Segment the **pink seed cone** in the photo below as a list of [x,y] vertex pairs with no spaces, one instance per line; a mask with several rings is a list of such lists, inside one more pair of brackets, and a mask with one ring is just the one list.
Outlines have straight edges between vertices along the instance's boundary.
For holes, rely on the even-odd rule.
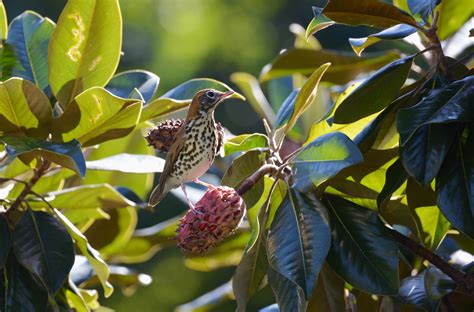
[[233,233],[239,226],[243,218],[245,211],[245,205],[241,196],[232,188],[221,186],[209,188],[201,199],[195,204],[195,211],[189,210],[180,222],[177,233],[177,244],[186,254],[199,254],[209,250]]

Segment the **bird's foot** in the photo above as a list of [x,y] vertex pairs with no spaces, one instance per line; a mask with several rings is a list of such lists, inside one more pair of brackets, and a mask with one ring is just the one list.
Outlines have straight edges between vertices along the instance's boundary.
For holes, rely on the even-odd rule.
[[198,179],[194,179],[193,182],[204,186],[208,188],[213,187],[214,187],[213,185],[202,181]]

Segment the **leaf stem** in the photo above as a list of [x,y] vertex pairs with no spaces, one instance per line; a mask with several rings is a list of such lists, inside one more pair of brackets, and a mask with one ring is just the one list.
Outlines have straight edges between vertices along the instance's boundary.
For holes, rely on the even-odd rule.
[[266,164],[262,166],[250,176],[246,179],[245,179],[237,190],[238,195],[242,195],[249,190],[264,176],[268,174],[272,175],[278,172],[279,169],[280,168],[273,164]]
[[388,229],[390,233],[397,241],[399,243],[407,248],[411,251],[425,259],[438,268],[452,279],[457,285],[457,291],[468,295],[474,297],[474,273],[465,273],[455,268],[439,256],[429,250],[408,237],[402,234],[397,231],[392,229]]

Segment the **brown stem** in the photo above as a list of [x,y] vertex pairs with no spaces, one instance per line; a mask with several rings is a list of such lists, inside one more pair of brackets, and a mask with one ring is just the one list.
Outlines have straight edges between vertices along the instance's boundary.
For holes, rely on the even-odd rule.
[[440,257],[421,245],[404,235],[393,229],[389,229],[390,234],[401,244],[416,254],[427,260],[451,278],[457,285],[456,290],[474,297],[474,274],[470,273],[465,273],[456,269]]
[[43,160],[40,166],[36,169],[34,171],[33,177],[26,183],[24,188],[20,194],[11,205],[5,213],[10,222],[10,226],[13,228],[15,224],[16,224],[23,214],[23,211],[20,211],[18,208],[24,200],[27,195],[31,192],[31,190],[36,183],[43,175],[47,170],[51,164],[49,161]]
[[428,29],[424,31],[424,33],[430,42],[433,46],[434,50],[436,66],[439,67],[448,80],[453,81],[453,75],[448,65],[442,48],[441,43],[437,34],[437,24],[439,13],[437,12],[433,19],[432,26]]
[[268,174],[273,174],[277,172],[278,171],[278,167],[272,164],[266,164],[262,166],[242,183],[237,190],[238,195],[242,195],[249,190],[264,176]]

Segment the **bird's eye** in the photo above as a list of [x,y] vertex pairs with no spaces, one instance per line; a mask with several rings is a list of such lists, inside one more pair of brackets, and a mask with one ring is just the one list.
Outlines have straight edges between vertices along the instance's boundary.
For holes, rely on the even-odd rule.
[[208,98],[213,99],[215,96],[215,92],[211,91],[207,91],[206,94]]

